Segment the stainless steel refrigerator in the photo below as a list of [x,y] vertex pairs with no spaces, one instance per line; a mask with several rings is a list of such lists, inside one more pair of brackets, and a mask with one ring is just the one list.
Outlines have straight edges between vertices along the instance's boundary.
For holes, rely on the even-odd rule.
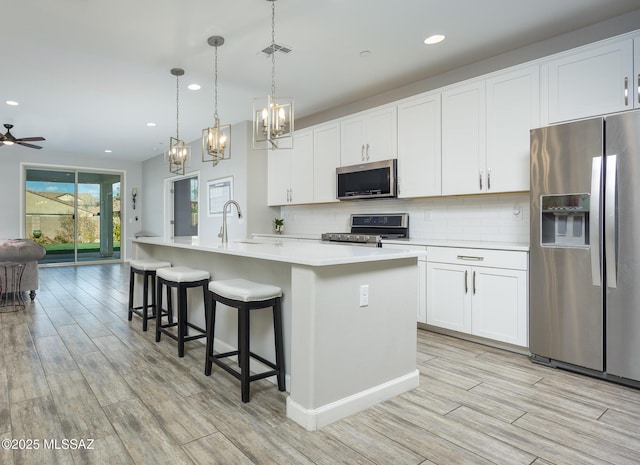
[[533,360],[594,375],[637,386],[640,379],[640,111],[635,111],[531,130],[531,192],[529,344]]

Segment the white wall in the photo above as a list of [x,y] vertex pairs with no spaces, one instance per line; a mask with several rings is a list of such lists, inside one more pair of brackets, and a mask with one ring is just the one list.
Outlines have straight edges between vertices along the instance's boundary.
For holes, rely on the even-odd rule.
[[410,221],[410,237],[416,239],[478,241],[514,243],[529,243],[529,193],[515,193],[511,194],[464,196],[417,199],[396,199],[349,201],[332,204],[282,207],[282,215],[285,220],[285,234],[320,234],[324,232],[349,232],[349,216],[353,213],[409,213]]
[[24,190],[21,184],[24,180],[23,169],[25,165],[42,167],[46,166],[68,168],[120,171],[124,173],[121,189],[122,195],[122,220],[123,256],[128,256],[130,249],[130,244],[125,243],[124,238],[131,238],[131,231],[135,230],[135,225],[133,220],[134,212],[130,198],[131,186],[140,189],[141,181],[141,162],[132,162],[114,159],[107,156],[103,158],[97,158],[51,152],[44,147],[40,150],[31,149],[17,146],[0,148],[0,198],[2,198],[2,213],[0,223],[0,238],[10,238],[25,237],[24,226]]
[[[201,140],[197,140],[190,143],[192,154],[191,166],[185,169],[185,176],[197,175],[199,179],[199,221],[198,230],[200,238],[216,239],[222,223],[222,217],[208,217],[207,212],[207,182],[213,180],[233,175],[234,192],[232,197],[240,204],[244,218],[239,220],[233,206],[228,216],[228,234],[230,240],[248,237],[253,232],[267,233],[272,231],[271,221],[277,216],[279,209],[267,207],[267,156],[265,150],[252,150],[251,122],[246,121],[232,126],[231,141],[231,158],[219,162],[215,167],[209,162],[202,162]],[[141,204],[141,231],[153,235],[164,236],[164,192],[166,180],[180,179],[168,171],[168,166],[163,164],[163,155],[142,162],[142,191],[138,197]]]

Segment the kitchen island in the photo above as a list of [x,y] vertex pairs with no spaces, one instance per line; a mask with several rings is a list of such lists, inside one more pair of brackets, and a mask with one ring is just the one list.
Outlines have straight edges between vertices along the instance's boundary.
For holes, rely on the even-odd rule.
[[[423,253],[409,250],[363,247],[317,243],[278,242],[255,240],[236,241],[223,245],[218,241],[204,241],[197,238],[176,238],[142,237],[134,240],[134,258],[151,258],[210,271],[213,279],[241,278],[279,286],[284,291],[282,300],[287,388],[289,395],[286,402],[286,415],[308,430],[314,430],[375,404],[417,387],[419,383],[419,373],[416,367],[416,311],[418,304],[418,258]],[[255,312],[251,321],[252,350],[274,360],[273,333],[270,312]],[[216,319],[216,347],[236,347],[236,311],[223,308]],[[204,326],[204,311],[201,297],[195,293],[189,296],[189,320]]]

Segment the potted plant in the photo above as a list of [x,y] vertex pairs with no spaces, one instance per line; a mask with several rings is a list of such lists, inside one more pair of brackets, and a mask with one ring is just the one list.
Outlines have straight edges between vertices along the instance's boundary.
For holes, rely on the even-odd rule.
[[284,219],[282,218],[275,218],[274,221],[274,229],[276,233],[280,234],[283,232],[284,226]]

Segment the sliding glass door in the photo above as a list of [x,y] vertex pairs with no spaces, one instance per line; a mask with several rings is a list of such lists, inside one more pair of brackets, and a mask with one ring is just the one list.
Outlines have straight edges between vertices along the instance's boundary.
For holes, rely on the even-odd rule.
[[67,170],[27,168],[25,179],[25,236],[45,246],[47,253],[40,263],[70,263],[120,260],[120,196],[121,174]]

